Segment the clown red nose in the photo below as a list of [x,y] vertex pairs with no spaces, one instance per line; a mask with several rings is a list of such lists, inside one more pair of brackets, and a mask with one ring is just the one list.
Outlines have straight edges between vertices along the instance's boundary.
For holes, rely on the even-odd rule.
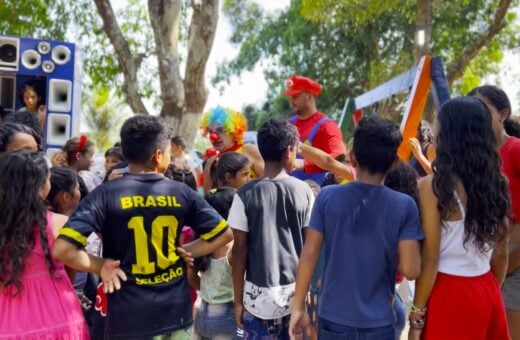
[[219,137],[219,135],[217,133],[213,132],[214,133],[210,133],[209,138],[212,143],[214,143],[218,141]]

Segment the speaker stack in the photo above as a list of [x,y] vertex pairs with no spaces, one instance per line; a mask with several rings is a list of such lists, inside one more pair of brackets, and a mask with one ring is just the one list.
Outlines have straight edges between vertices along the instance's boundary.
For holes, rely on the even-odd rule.
[[24,85],[30,85],[37,88],[41,97],[39,105],[44,105],[46,110],[45,131],[46,150],[48,154],[62,147],[70,137],[79,134],[81,93],[81,63],[74,44],[65,42],[8,36],[0,36],[0,104],[6,113],[13,113],[24,108],[23,97],[21,91]]

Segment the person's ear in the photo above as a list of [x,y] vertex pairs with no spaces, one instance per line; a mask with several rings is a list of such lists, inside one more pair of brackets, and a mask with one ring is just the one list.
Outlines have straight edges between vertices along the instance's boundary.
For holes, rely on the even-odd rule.
[[351,166],[355,168],[357,167],[357,160],[354,153],[353,148],[352,148],[349,153],[350,163],[351,161]]
[[296,151],[295,148],[297,147],[293,146],[288,146],[284,151],[283,155],[283,159],[290,159],[291,155],[291,152]]
[[499,111],[500,118],[500,122],[503,124],[508,117],[510,116],[510,112],[509,109],[505,108],[504,108]]
[[234,179],[233,178],[232,174],[228,172],[229,173],[225,173],[224,177],[227,182],[229,182]]
[[164,156],[165,156],[163,151],[160,149],[156,149],[153,153],[151,158],[151,162],[155,165],[161,164],[162,161]]
[[66,192],[62,192],[60,195],[60,197],[63,201],[63,202],[67,203],[72,199],[72,195],[70,193]]

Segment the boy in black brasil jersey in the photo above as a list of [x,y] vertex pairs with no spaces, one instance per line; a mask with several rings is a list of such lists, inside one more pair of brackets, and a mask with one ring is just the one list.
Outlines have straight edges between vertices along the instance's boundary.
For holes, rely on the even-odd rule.
[[[185,251],[196,257],[211,253],[228,243],[233,238],[225,220],[199,196],[185,184],[166,179],[163,175],[170,161],[170,142],[168,134],[160,118],[152,116],[135,116],[125,122],[121,130],[121,142],[124,156],[128,163],[129,173],[121,178],[106,183],[92,191],[81,203],[61,231],[53,250],[54,256],[73,269],[95,273],[101,276],[108,299],[107,324],[105,334],[108,338],[134,338],[145,339],[160,335],[177,339],[190,338],[189,328],[192,322],[192,314],[184,263],[179,255],[179,239],[183,226],[188,225],[201,235],[199,239],[183,247]],[[103,259],[85,253],[84,248],[87,238],[92,232],[100,234],[103,241]]]

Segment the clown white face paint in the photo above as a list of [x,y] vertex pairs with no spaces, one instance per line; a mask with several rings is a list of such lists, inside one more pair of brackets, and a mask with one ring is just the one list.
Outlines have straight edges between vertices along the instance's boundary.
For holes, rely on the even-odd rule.
[[210,125],[208,131],[210,135],[214,134],[210,140],[213,146],[217,151],[222,152],[227,150],[232,147],[235,143],[232,136],[224,131],[222,127],[217,125]]

